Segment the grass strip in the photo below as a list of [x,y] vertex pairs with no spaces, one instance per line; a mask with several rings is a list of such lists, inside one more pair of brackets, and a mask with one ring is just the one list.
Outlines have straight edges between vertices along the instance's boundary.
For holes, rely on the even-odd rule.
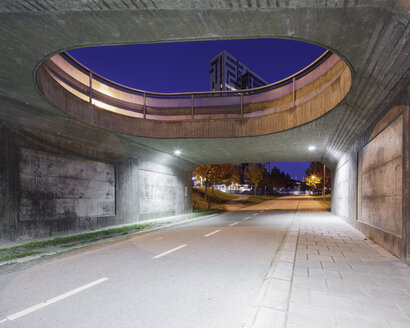
[[[109,238],[120,235],[124,235],[138,231],[153,225],[153,223],[149,223],[145,224],[139,224],[104,230],[63,237],[57,237],[53,239],[41,241],[35,241],[20,245],[7,248],[0,248],[0,262],[14,258],[33,255],[34,250],[52,246],[56,246],[66,248],[78,245],[96,241]],[[40,251],[36,252],[40,254]]]
[[154,222],[142,224],[137,224],[98,231],[62,237],[57,237],[52,239],[40,241],[35,241],[16,246],[5,248],[0,248],[0,262],[42,253],[47,247],[51,247],[68,248],[114,237],[126,235],[149,228],[156,226],[166,225],[174,222],[183,221],[195,217],[213,214],[219,211],[215,210],[196,210],[191,214],[181,217],[181,219]]
[[4,261],[8,261],[13,259],[25,257],[33,255],[36,255],[42,253],[39,251],[25,251],[27,252],[20,253],[10,254],[0,257],[0,262]]

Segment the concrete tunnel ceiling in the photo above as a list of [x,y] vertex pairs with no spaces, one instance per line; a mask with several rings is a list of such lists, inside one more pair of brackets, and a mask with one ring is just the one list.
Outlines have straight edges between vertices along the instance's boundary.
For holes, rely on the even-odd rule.
[[[127,153],[144,154],[159,161],[190,168],[201,163],[244,162],[253,161],[296,161],[323,160],[330,164],[334,163],[373,122],[383,113],[384,109],[399,92],[394,86],[406,79],[409,66],[408,56],[409,10],[402,1],[280,1],[263,3],[218,1],[182,2],[152,1],[149,5],[141,2],[96,1],[92,2],[74,1],[70,2],[56,1],[44,3],[40,6],[28,1],[15,2],[10,0],[0,4],[0,25],[3,32],[0,38],[3,48],[0,54],[0,88],[1,100],[0,119],[31,131],[37,130]],[[44,60],[61,51],[81,46],[112,44],[141,43],[193,40],[204,40],[258,37],[278,37],[308,41],[325,47],[342,56],[352,69],[352,86],[350,92],[336,108],[321,117],[299,127],[282,132],[256,137],[230,138],[186,138],[168,139],[148,138],[108,132],[77,121],[47,102],[35,85],[35,71]],[[183,149],[183,154],[179,158],[171,154],[175,148]],[[306,147],[314,143],[318,149],[314,152],[309,152]]]

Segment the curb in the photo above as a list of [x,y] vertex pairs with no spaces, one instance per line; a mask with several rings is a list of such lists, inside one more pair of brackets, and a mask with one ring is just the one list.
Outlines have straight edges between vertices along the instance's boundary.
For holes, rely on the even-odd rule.
[[[142,231],[136,231],[125,236],[121,236],[121,235],[109,238],[103,239],[93,242],[87,243],[80,245],[45,253],[14,259],[8,261],[0,262],[0,268],[7,265],[20,264],[47,257],[59,255],[73,251],[95,246],[102,246],[105,244],[110,244],[114,242],[119,242],[127,240],[137,235],[149,233],[154,231],[171,227],[208,219],[222,214],[226,212],[222,212],[201,216],[198,216],[193,218],[184,220],[176,218],[165,218],[148,221],[142,223],[159,222],[163,221],[174,220],[178,222],[173,222],[156,227],[140,230]],[[131,223],[127,224],[106,227],[101,229],[93,230],[92,232],[102,231],[118,227],[122,227],[131,225],[139,223]],[[89,233],[89,231],[76,234],[71,235],[79,235]],[[56,236],[50,239],[60,237],[64,237],[62,236]],[[63,235],[66,236],[72,236],[70,235]],[[40,239],[43,240],[49,240],[47,239]]]
[[258,298],[254,305],[250,322],[246,327],[253,328],[260,328],[285,327],[289,305],[297,246],[299,231],[299,226],[298,219],[294,218],[285,234],[278,250],[272,260],[270,269],[266,275]]

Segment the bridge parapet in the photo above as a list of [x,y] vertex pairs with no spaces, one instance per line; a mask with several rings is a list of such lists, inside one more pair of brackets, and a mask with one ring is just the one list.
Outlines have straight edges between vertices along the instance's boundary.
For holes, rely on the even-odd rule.
[[351,84],[350,70],[341,58],[327,50],[315,61],[300,71],[280,81],[254,89],[226,91],[170,93],[157,93],[131,88],[107,79],[84,66],[66,53],[58,54],[47,60],[38,71],[38,82],[46,97],[56,106],[79,119],[96,126],[116,132],[149,137],[177,138],[182,137],[236,137],[260,135],[283,131],[306,123],[324,114],[333,108],[346,96]]

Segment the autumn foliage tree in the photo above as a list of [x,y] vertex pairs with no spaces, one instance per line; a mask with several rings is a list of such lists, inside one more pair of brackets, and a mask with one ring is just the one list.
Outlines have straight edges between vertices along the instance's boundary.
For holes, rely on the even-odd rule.
[[239,182],[240,176],[240,171],[237,165],[233,164],[210,164],[206,165],[199,165],[193,173],[197,181],[201,177],[205,184],[205,198],[208,203],[208,208],[210,208],[210,199],[208,196],[208,187],[212,187],[212,192],[213,192],[215,184],[229,184],[232,182]]
[[[324,174],[324,164],[320,162],[314,161],[312,162],[311,162],[309,166],[305,172],[306,176],[312,176],[319,177],[323,182]],[[325,183],[330,183],[331,175],[331,170],[327,167],[326,166],[325,175],[326,175],[325,179]]]
[[304,177],[307,186],[311,187],[316,190],[317,189],[317,185],[321,183],[321,181],[322,181],[320,177],[313,175],[309,175]]
[[306,175],[304,178],[306,182],[306,185],[311,187],[316,190],[318,186],[322,183],[323,183],[323,179],[325,179],[325,184],[329,184],[330,183],[331,175],[331,171],[328,167],[324,168],[324,164],[320,162],[314,161],[315,162],[311,162],[310,166],[308,168],[305,173]]
[[260,164],[249,164],[245,169],[244,173],[245,177],[249,180],[250,184],[254,187],[254,193],[256,196],[256,190],[261,182],[262,182],[264,178],[266,173],[266,167]]

